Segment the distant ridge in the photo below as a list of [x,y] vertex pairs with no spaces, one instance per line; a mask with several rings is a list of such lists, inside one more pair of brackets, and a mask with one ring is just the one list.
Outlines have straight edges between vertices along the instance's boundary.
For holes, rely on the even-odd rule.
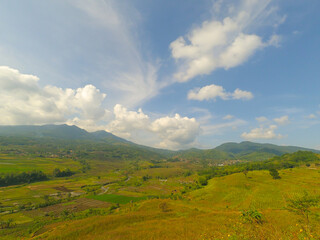
[[264,152],[268,152],[272,153],[276,155],[295,152],[300,150],[301,151],[310,151],[319,152],[319,151],[312,149],[294,146],[281,146],[273,144],[265,143],[256,143],[248,141],[244,141],[239,143],[231,142],[222,144],[214,149],[229,152],[235,154],[244,154],[255,151]]
[[[156,155],[163,158],[174,157],[184,160],[224,161],[233,160],[237,160],[254,161],[265,160],[275,156],[279,156],[288,153],[292,153],[298,151],[311,151],[316,153],[320,153],[320,151],[296,146],[281,146],[265,143],[263,144],[246,141],[238,143],[232,142],[225,143],[213,149],[199,149],[193,148],[185,150],[174,151],[163,149],[159,149],[141,145],[134,143],[105,131],[87,132],[87,131],[76,126],[72,126],[64,124],[60,125],[52,125],[35,126],[33,125],[11,126],[0,126],[0,132],[1,142],[5,142],[10,140],[10,143],[13,144],[17,142],[22,143],[28,140],[25,139],[34,139],[38,142],[46,142],[46,140],[55,141],[65,141],[77,143],[91,143],[104,144],[109,148],[113,146],[119,146],[128,147],[137,151]],[[9,138],[7,140],[2,138]]]
[[203,150],[194,148],[186,150],[179,151],[176,157],[184,159],[201,160],[223,160],[221,161],[230,160],[237,160],[254,161],[265,160],[275,156],[280,156],[287,153],[291,153],[299,151],[311,151],[316,153],[320,153],[320,151],[301,147],[291,146],[280,146],[272,144],[264,143],[264,144],[246,141],[238,143],[233,142],[225,143],[213,149],[207,149]]
[[11,126],[0,126],[0,136],[12,136],[19,137],[42,138],[53,138],[57,139],[78,140],[103,140],[111,142],[120,142],[131,143],[126,140],[116,136],[108,132],[104,131],[88,132],[85,130],[73,125],[72,126],[64,124],[61,125],[49,125],[35,126],[31,125]]

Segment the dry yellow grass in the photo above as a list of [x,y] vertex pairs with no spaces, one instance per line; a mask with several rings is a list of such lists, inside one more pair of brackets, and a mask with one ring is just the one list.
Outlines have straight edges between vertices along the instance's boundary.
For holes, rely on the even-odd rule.
[[[279,171],[283,179],[275,180],[265,171],[250,172],[247,179],[243,174],[236,174],[211,180],[208,186],[202,189],[192,192],[182,200],[166,200],[155,199],[142,202],[133,212],[129,205],[123,206],[119,212],[108,216],[99,216],[59,223],[46,226],[42,234],[36,236],[32,239],[68,240],[77,239],[95,240],[104,239],[159,239],[163,240],[170,239],[178,240],[183,239],[291,239],[320,239],[320,225],[318,221],[312,220],[310,226],[306,225],[299,217],[285,209],[287,199],[299,195],[304,189],[313,194],[320,194],[320,174],[317,169],[300,168],[296,169]],[[264,215],[264,224],[252,224],[243,222],[240,218],[241,210],[256,208]],[[165,200],[168,210],[164,211],[159,206]]]

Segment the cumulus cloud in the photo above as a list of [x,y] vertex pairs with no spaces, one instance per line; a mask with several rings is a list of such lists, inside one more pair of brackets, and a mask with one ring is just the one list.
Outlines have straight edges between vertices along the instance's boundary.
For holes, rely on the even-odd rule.
[[238,99],[249,100],[253,98],[253,94],[252,93],[248,91],[244,91],[239,89],[236,89],[232,94],[232,98],[234,99]]
[[274,120],[277,124],[281,125],[285,125],[289,123],[290,123],[289,118],[286,114],[285,116],[283,116],[279,118],[275,118]]
[[0,110],[1,115],[0,124],[10,125],[21,124],[36,124],[57,123],[61,123],[76,115],[84,119],[98,119],[104,116],[106,111],[101,105],[107,94],[102,93],[92,85],[87,85],[83,88],[79,88],[75,90],[69,88],[63,89],[52,86],[48,86],[42,87],[38,84],[39,78],[33,75],[20,73],[18,70],[5,66],[0,66],[0,93],[1,95]]
[[[241,0],[237,6],[229,7],[228,16],[223,18],[223,20],[213,20],[205,21],[200,25],[188,33],[186,37],[179,37],[174,41],[170,45],[172,56],[179,64],[179,69],[174,76],[177,80],[182,82],[187,81],[199,75],[206,75],[218,68],[222,68],[227,69],[238,66],[247,61],[257,50],[262,49],[268,46],[279,46],[280,36],[275,34],[270,36],[269,40],[263,41],[261,37],[255,34],[250,34],[246,33],[251,27],[257,24],[258,20],[263,21],[263,18],[270,18],[272,11],[267,14],[270,0],[254,1]],[[222,3],[219,3],[217,9],[220,9]]]
[[219,97],[220,98],[224,100],[228,100],[233,99],[238,100],[240,99],[245,100],[249,100],[253,98],[253,94],[251,92],[240,90],[241,89],[237,89],[232,93],[224,91],[226,90],[221,86],[220,86],[212,84],[201,88],[196,88],[188,92],[188,99],[193,100],[198,100],[200,101],[214,99],[214,100]]
[[[114,108],[114,120],[107,125],[107,130],[119,136],[129,138],[135,135],[143,133],[142,135],[149,134],[156,134],[152,137],[155,142],[159,142],[156,145],[157,147],[173,149],[178,149],[187,147],[195,141],[200,132],[200,125],[195,118],[181,117],[178,113],[173,117],[166,116],[152,120],[140,109],[137,111],[130,111],[118,103]],[[159,141],[155,140],[156,137]]]
[[143,113],[143,112],[140,108],[137,112],[133,111],[128,111],[127,108],[126,108],[119,104],[114,105],[114,120],[109,123],[107,127],[107,130],[115,134],[116,135],[127,138],[131,136],[132,131],[137,130],[147,130],[150,123],[149,116]]
[[158,135],[162,141],[160,142],[159,147],[166,148],[178,148],[182,146],[187,146],[193,143],[200,132],[200,126],[198,122],[197,122],[195,118],[181,117],[178,113],[173,117],[166,117],[160,118],[154,121],[150,126],[150,130]]
[[72,89],[68,88],[64,89],[53,86],[49,86],[41,87],[37,76],[21,73],[17,70],[6,66],[0,66],[0,92],[1,96],[0,107],[0,124],[5,125],[52,124],[57,124],[62,123],[73,124],[88,130],[106,130],[122,137],[129,138],[137,132],[149,134],[151,139],[155,139],[154,142],[158,142],[157,146],[166,148],[175,149],[184,148],[195,142],[196,139],[200,132],[200,125],[195,118],[181,117],[178,113],[173,117],[167,116],[151,120],[149,116],[140,109],[137,111],[131,111],[122,105],[116,104],[111,112],[104,107],[105,93],[101,93],[99,89],[92,85],[87,85],[82,88]]
[[247,133],[247,132],[242,133],[241,137],[248,140],[261,139],[279,139],[283,137],[281,134],[276,134],[275,131],[277,128],[277,126],[275,125],[270,125],[270,126],[265,128],[263,127],[256,128]]

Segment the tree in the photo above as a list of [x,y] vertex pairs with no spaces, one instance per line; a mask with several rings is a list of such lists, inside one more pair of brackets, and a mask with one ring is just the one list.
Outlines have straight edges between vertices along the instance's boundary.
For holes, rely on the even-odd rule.
[[247,179],[248,177],[247,176],[248,172],[247,168],[246,170],[245,168],[243,171],[243,175],[244,174]]
[[319,204],[320,199],[319,196],[310,196],[308,192],[305,191],[303,196],[293,199],[289,199],[288,202],[286,209],[297,214],[298,215],[302,216],[305,220],[308,225],[311,212],[311,208],[314,207],[318,206]]
[[59,168],[55,168],[53,172],[53,176],[56,177],[60,177],[61,173],[60,169]]
[[281,177],[279,175],[279,171],[278,173],[277,169],[271,168],[273,169],[269,169],[269,171],[270,175],[274,178],[272,179],[280,179]]
[[206,186],[208,183],[208,181],[206,177],[202,176],[201,175],[198,179],[198,183],[202,186]]

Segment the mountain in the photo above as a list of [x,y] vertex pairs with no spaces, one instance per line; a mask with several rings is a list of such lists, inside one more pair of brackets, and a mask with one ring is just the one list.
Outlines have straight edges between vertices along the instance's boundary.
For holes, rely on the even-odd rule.
[[90,133],[76,126],[71,126],[64,124],[62,125],[52,125],[34,126],[30,125],[20,126],[0,126],[0,136],[13,137],[18,137],[41,138],[65,139],[70,140],[94,140],[98,141],[102,140],[106,140],[110,142],[124,142],[128,143],[130,142],[105,131],[99,131]]
[[207,149],[205,150],[193,148],[191,149],[179,151],[176,153],[175,157],[183,159],[192,160],[198,160],[203,161],[207,160],[212,161],[220,161],[231,160],[235,160],[236,158],[233,154],[225,151],[221,151],[217,149]]
[[291,153],[299,151],[311,151],[316,153],[320,153],[319,151],[313,149],[309,149],[301,147],[291,146],[280,146],[272,144],[267,144],[255,143],[247,141],[239,143],[229,142],[231,143],[225,143],[213,149],[198,149],[194,148],[186,150],[176,152],[175,157],[186,160],[211,161],[219,162],[220,161],[236,160],[253,161],[261,161],[269,159],[275,156],[280,156],[287,153]]
[[12,151],[21,153],[22,152],[26,152],[34,154],[44,155],[44,153],[57,154],[60,156],[68,156],[67,152],[73,151],[73,154],[78,153],[75,157],[84,158],[92,158],[102,160],[117,160],[121,159],[126,160],[160,160],[171,156],[174,151],[163,149],[159,149],[145,146],[134,143],[105,131],[101,131],[89,132],[76,126],[64,125],[50,125],[36,126],[32,125],[14,126],[0,126],[0,146],[6,147],[6,151],[12,147]]
[[245,141],[240,143],[236,143],[232,142],[223,144],[214,149],[220,151],[227,152],[234,155],[237,159],[246,160],[263,160],[268,159],[274,156],[279,156],[287,153],[291,153],[299,151],[311,151],[319,154],[320,151],[315,150],[301,147],[293,146],[280,146],[272,144],[265,143],[265,144],[249,142],[250,141]]
[[186,150],[174,151],[149,147],[137,144],[116,136],[108,132],[104,131],[89,132],[76,126],[71,126],[65,125],[22,126],[0,126],[0,145],[12,145],[29,146],[29,151],[32,146],[38,146],[37,149],[41,148],[52,151],[58,151],[54,149],[76,149],[79,151],[87,151],[97,153],[104,158],[110,157],[123,158],[133,157],[135,159],[162,159],[172,157],[184,160],[191,160],[213,162],[236,160],[255,161],[264,160],[287,153],[292,153],[300,150],[305,151],[312,151],[318,153],[316,150],[292,146],[280,146],[272,144],[263,144],[244,141],[246,142],[236,143],[232,142],[223,144],[213,149],[198,149],[194,148]]

